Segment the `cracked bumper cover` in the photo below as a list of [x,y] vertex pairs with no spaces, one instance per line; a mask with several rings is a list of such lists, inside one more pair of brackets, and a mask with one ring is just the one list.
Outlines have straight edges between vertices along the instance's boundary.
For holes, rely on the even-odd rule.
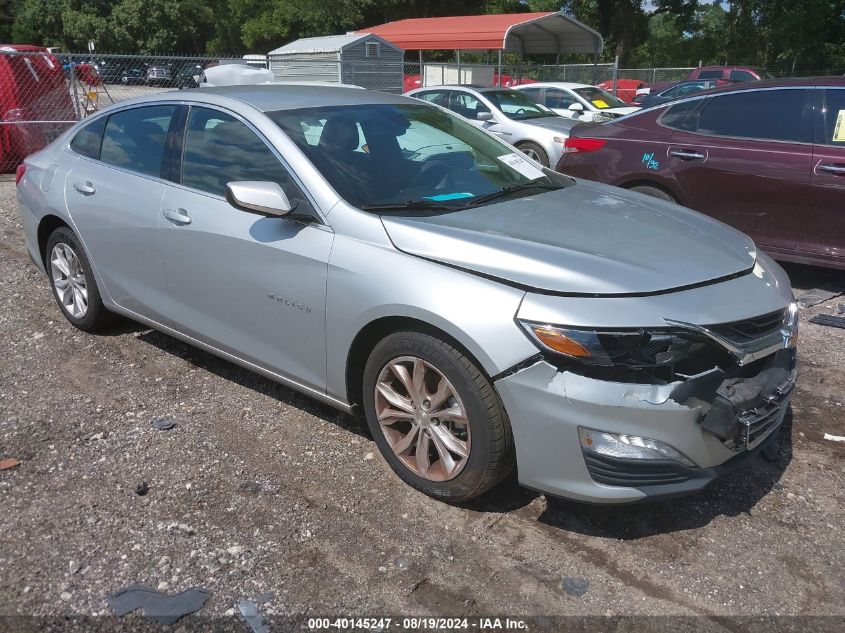
[[[520,484],[551,494],[587,502],[622,503],[667,498],[696,492],[761,450],[775,435],[786,412],[795,375],[793,350],[782,350],[765,370],[748,379],[727,379],[719,369],[690,380],[663,385],[616,383],[564,372],[543,360],[495,382],[510,418],[515,442]],[[660,440],[682,452],[697,465],[692,468],[667,460],[624,460],[602,457],[589,465],[578,439],[578,426]],[[746,443],[748,423],[741,415],[757,407],[766,407],[767,423],[765,431]],[[623,485],[626,481],[640,481],[639,485]],[[614,481],[612,486],[600,481]]]

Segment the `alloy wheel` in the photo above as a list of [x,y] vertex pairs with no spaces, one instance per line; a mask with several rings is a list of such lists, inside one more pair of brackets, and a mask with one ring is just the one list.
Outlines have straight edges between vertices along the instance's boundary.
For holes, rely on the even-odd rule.
[[538,153],[534,150],[530,148],[524,148],[520,150],[527,156],[533,160],[538,162],[542,162]]
[[417,357],[403,356],[392,360],[383,367],[376,382],[375,395],[376,415],[384,436],[392,450],[408,469],[420,477],[433,481],[446,481],[454,478],[464,469],[470,453],[470,428],[465,409],[454,386],[436,367]]
[[62,305],[73,318],[80,319],[86,315],[88,308],[88,295],[87,284],[81,261],[73,249],[67,243],[59,242],[53,247],[50,258],[52,281],[57,294]]

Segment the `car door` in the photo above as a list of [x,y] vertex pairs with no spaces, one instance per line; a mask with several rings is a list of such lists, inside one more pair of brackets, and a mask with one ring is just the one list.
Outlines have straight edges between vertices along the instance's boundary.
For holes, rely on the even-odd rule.
[[[321,222],[313,204],[277,154],[253,128],[230,112],[192,105],[185,121],[181,167],[166,190],[162,207],[162,246],[168,287],[171,294],[173,319],[179,330],[218,349],[320,392],[325,389],[325,300],[328,261],[334,235],[330,228]],[[265,216],[235,208],[225,200],[226,184],[233,181],[270,181],[278,183],[296,206],[295,214],[314,218],[313,223],[290,218]]]
[[810,194],[810,165],[812,158],[812,144],[805,114],[810,90],[785,88],[741,91],[710,97],[682,128],[671,135],[667,149],[667,159],[687,205],[746,232],[761,246],[775,252],[789,253],[795,249],[803,220],[795,211]]
[[816,131],[812,163],[812,199],[806,206],[806,212],[801,214],[803,218],[801,236],[798,250],[808,254],[837,259],[842,263],[845,258],[845,88],[827,87],[817,91],[821,106],[817,108]]
[[168,134],[176,120],[179,106],[162,104],[120,110],[106,118],[96,119],[91,125],[102,125],[102,130],[83,129],[78,136],[91,132],[96,136],[76,145],[76,136],[71,143],[71,150],[78,155],[66,178],[66,205],[110,297],[121,307],[159,322],[168,323],[170,304],[164,277],[163,261],[160,253],[157,230],[166,185],[163,176],[169,167],[165,158]]

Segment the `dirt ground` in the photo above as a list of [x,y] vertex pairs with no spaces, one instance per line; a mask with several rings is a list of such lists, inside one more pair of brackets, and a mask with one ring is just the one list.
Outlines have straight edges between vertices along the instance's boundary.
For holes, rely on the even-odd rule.
[[[845,435],[845,331],[807,323],[812,314],[836,312],[843,296],[801,311],[800,378],[775,462],[759,457],[694,498],[621,508],[591,506],[544,497],[509,482],[466,507],[451,507],[425,497],[399,482],[380,460],[364,423],[159,333],[130,323],[108,335],[90,336],[75,330],[60,316],[45,279],[28,260],[15,207],[13,182],[0,182],[0,457],[17,457],[22,465],[0,472],[0,616],[109,614],[106,596],[131,583],[146,583],[171,594],[198,585],[214,592],[201,613],[237,618],[236,601],[273,592],[260,611],[266,615],[643,615],[845,615],[845,549],[843,545],[845,444],[823,439],[824,434]],[[788,270],[799,290],[823,285],[845,289],[845,273],[790,265]],[[169,431],[154,430],[150,423],[165,416],[176,423]],[[149,485],[147,495],[135,494],[140,481]],[[572,581],[586,592],[572,591]]]

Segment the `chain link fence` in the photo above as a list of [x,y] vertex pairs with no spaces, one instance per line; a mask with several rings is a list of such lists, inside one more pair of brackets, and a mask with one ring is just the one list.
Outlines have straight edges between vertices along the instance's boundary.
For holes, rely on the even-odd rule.
[[46,145],[74,122],[109,105],[131,98],[161,91],[197,87],[205,69],[219,64],[238,63],[269,69],[277,81],[319,81],[350,84],[391,93],[400,93],[429,84],[441,83],[438,77],[450,83],[481,83],[510,86],[537,81],[557,81],[593,84],[629,79],[650,83],[677,81],[687,76],[691,67],[623,69],[610,64],[537,65],[529,63],[498,65],[492,64],[424,63],[371,59],[336,60],[317,59],[283,63],[281,59],[262,55],[250,55],[235,60],[206,56],[170,55],[142,56],[138,55],[73,53],[50,54],[35,50],[20,50],[4,46],[0,51],[0,174],[12,171],[28,155]]

